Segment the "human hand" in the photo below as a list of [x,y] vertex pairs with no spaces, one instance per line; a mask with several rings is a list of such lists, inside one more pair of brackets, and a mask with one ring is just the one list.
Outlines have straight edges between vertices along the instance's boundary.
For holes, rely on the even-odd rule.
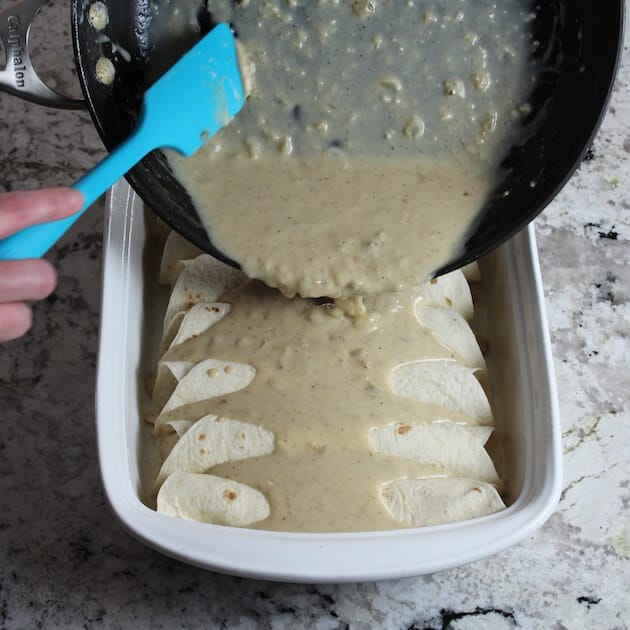
[[[52,265],[44,259],[29,259],[25,260],[0,262],[0,342],[22,337],[30,329],[32,322],[32,312],[27,302],[44,299],[53,291],[56,285],[56,273]],[[83,202],[82,193],[69,188],[52,188],[39,190],[5,193],[0,195],[0,240],[29,226],[64,218],[79,211]]]

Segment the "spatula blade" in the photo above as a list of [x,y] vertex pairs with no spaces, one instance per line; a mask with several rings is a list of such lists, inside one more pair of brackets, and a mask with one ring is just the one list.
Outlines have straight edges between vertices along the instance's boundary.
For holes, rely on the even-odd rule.
[[246,96],[240,73],[233,34],[227,24],[219,24],[176,63],[145,93],[144,106],[145,121],[152,130],[162,138],[160,145],[177,150],[187,156],[191,155],[233,118],[243,106]]

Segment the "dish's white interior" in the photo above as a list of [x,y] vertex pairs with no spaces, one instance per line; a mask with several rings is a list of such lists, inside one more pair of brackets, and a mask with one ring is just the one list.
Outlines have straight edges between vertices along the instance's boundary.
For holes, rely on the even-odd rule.
[[97,392],[97,422],[100,461],[105,489],[113,510],[133,533],[163,552],[204,567],[243,575],[307,581],[363,580],[419,574],[455,566],[493,553],[519,540],[549,517],[559,496],[561,472],[557,405],[540,279],[531,227],[481,262],[484,292],[479,302],[492,301],[495,313],[481,313],[480,330],[490,343],[487,359],[495,398],[497,422],[496,455],[498,470],[508,487],[508,510],[468,522],[426,528],[349,534],[290,534],[214,526],[179,520],[158,514],[142,503],[148,499],[142,489],[149,487],[154,449],[148,425],[140,418],[147,365],[155,365],[155,351],[167,292],[158,290],[154,279],[148,280],[148,269],[157,270],[160,251],[147,237],[144,207],[125,183],[118,183],[110,193],[105,245],[103,304]]

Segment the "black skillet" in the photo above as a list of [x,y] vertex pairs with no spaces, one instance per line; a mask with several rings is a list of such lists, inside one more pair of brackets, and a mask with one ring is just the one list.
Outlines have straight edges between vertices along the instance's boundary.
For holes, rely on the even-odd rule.
[[[535,37],[540,43],[537,54],[545,56],[544,68],[530,100],[534,108],[525,125],[535,122],[536,132],[510,151],[503,164],[504,178],[489,198],[469,235],[463,255],[439,271],[444,273],[472,261],[502,243],[532,220],[556,195],[578,166],[600,123],[611,91],[623,40],[624,0],[541,0],[532,4],[536,14],[534,25]],[[116,77],[112,86],[105,86],[96,79],[94,70],[98,57],[126,54],[112,51],[112,46],[90,25],[87,14],[91,2],[84,0],[71,0],[72,35],[79,78],[94,123],[107,149],[111,150],[129,135],[136,121],[142,94],[151,83],[213,25],[212,17],[200,0],[196,25],[175,35],[152,39],[151,20],[166,18],[178,0],[103,0],[111,20],[103,33],[120,49],[130,54],[130,60],[116,63]],[[213,247],[199,221],[189,195],[174,177],[162,153],[156,150],[140,163],[126,177],[147,204],[170,226],[200,248],[227,262],[231,262]],[[46,0],[23,0],[10,6],[22,8],[22,37],[27,38],[28,21]],[[73,107],[78,105],[52,93],[46,97],[41,91],[34,100],[40,103]],[[10,7],[1,12],[0,37],[7,32],[7,19],[11,14]],[[23,88],[9,90],[28,99],[30,90]]]

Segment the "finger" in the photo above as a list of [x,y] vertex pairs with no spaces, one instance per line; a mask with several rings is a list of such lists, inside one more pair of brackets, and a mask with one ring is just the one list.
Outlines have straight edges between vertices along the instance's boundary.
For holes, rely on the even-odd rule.
[[48,261],[41,259],[28,259],[26,260],[0,262],[0,303],[39,300],[48,296],[54,289],[56,285],[56,273],[53,267]]
[[51,188],[31,191],[22,191],[0,194],[0,239],[34,224],[52,221],[70,216],[80,210],[83,203],[83,195],[78,191],[68,188]]
[[32,327],[32,313],[30,307],[23,303],[5,303],[0,305],[0,342],[9,341],[23,336]]

